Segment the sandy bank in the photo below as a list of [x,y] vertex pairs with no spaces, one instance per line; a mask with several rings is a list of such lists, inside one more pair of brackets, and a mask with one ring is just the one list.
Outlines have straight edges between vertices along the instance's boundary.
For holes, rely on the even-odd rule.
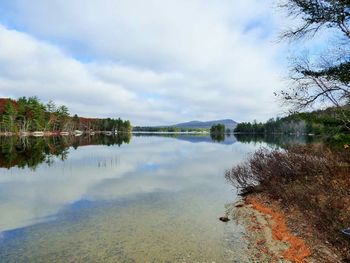
[[245,226],[249,244],[248,251],[253,262],[294,262],[298,263],[305,262],[315,263],[342,262],[340,258],[333,249],[329,245],[316,238],[317,235],[312,234],[314,230],[297,210],[292,208],[288,209],[282,208],[278,201],[274,201],[263,194],[255,194],[247,197],[232,210],[232,217]]

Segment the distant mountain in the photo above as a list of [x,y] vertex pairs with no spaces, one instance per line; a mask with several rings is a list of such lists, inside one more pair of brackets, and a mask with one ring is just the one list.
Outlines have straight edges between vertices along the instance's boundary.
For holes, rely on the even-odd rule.
[[225,127],[231,129],[235,128],[237,124],[238,123],[231,119],[224,119],[222,120],[204,121],[191,121],[183,123],[176,124],[170,126],[181,128],[204,128],[208,129],[211,128],[212,125],[221,124],[225,125]]

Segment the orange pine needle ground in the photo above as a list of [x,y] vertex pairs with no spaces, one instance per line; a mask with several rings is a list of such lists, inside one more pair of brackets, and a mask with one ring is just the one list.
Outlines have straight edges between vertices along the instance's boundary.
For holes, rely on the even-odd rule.
[[285,259],[297,263],[301,263],[305,262],[305,258],[311,255],[311,251],[305,244],[303,240],[293,235],[288,229],[286,225],[285,220],[282,214],[275,212],[271,209],[265,206],[259,202],[254,197],[250,197],[246,199],[247,203],[252,205],[254,209],[266,215],[270,215],[273,222],[272,226],[272,234],[274,239],[288,243],[288,248],[281,254]]

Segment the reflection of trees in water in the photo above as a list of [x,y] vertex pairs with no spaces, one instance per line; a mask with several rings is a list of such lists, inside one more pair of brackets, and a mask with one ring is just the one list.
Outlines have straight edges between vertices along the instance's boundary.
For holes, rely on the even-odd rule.
[[96,135],[94,136],[82,136],[76,137],[72,136],[42,137],[19,137],[15,136],[7,137],[0,137],[0,167],[7,168],[16,167],[23,168],[27,167],[34,169],[41,163],[52,164],[56,158],[58,158],[63,161],[67,159],[69,152],[69,147],[72,147],[76,149],[80,146],[91,145],[108,145],[106,146],[116,145],[120,146],[124,143],[129,143],[131,136],[129,133],[121,133],[115,136]]
[[[133,136],[138,137],[145,137],[143,136],[150,137],[162,137],[173,138],[186,141],[195,143],[196,142],[215,142],[215,143],[219,142],[224,142],[226,138],[230,138],[230,134],[216,134],[198,133],[167,133],[163,132],[165,133],[134,133]],[[233,140],[230,144],[234,143],[234,141]]]
[[270,146],[277,146],[281,147],[292,144],[307,144],[313,142],[314,142],[315,138],[310,136],[300,135],[302,136],[291,136],[279,134],[254,134],[256,135],[250,134],[235,134],[235,136],[239,142],[246,143],[265,143],[269,145]]
[[225,139],[225,133],[210,133],[210,135],[211,139],[215,142],[223,142]]

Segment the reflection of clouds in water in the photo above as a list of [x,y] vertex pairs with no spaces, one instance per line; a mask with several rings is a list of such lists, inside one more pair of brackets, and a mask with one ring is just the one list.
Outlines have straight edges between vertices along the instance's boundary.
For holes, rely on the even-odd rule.
[[[132,172],[127,174],[121,179],[115,179],[105,180],[88,191],[93,198],[100,199],[106,199],[141,193],[145,193],[162,190],[163,191],[178,191],[187,188],[194,188],[201,184],[206,184],[212,186],[216,184],[221,186],[224,170],[228,168],[233,164],[234,160],[229,147],[224,145],[210,144],[192,144],[187,142],[174,144],[170,141],[166,140],[161,147],[154,149],[138,149],[138,151],[132,154],[124,156],[123,160],[130,163],[143,158],[144,162],[140,165]],[[163,151],[166,149],[170,151]]]
[[71,149],[68,158],[65,162],[56,161],[50,168],[44,164],[38,167],[36,171],[25,169],[0,170],[0,231],[8,230],[29,225],[56,213],[67,205],[74,203],[82,199],[101,200],[128,197],[144,193],[149,193],[157,191],[178,191],[195,187],[199,185],[210,187],[222,187],[224,169],[230,168],[234,162],[241,160],[248,151],[252,151],[255,147],[238,143],[230,145],[207,143],[193,143],[173,139],[157,137],[143,137],[141,138],[134,138],[131,144],[120,147],[114,146],[91,146],[81,147],[76,150]]
[[[27,225],[43,217],[56,213],[65,205],[70,204],[84,197],[87,189],[92,185],[97,183],[106,178],[115,178],[132,169],[132,167],[120,163],[116,166],[110,165],[110,161],[106,156],[98,157],[98,149],[91,148],[89,149],[83,147],[71,152],[66,162],[56,162],[49,168],[45,165],[40,166],[35,172],[27,170],[17,169],[13,169],[10,176],[10,171],[6,171],[0,177],[0,211],[6,211],[6,213],[1,213],[0,220],[0,231],[19,227]],[[98,167],[98,163],[104,161],[108,163],[106,167]],[[84,158],[94,160],[90,162],[84,162]],[[95,159],[91,156],[90,151],[94,151]]]

